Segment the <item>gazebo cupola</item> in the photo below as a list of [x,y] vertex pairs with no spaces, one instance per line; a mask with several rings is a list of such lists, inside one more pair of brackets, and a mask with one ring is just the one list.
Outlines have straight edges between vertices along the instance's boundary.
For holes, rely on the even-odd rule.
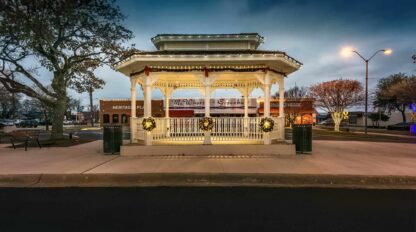
[[[283,94],[280,94],[280,107],[279,118],[275,118],[275,129],[270,133],[264,133],[260,131],[257,125],[261,118],[248,118],[248,97],[254,88],[261,88],[264,92],[264,117],[270,117],[270,91],[271,85],[277,83],[279,87],[279,93],[284,93],[284,78],[301,67],[301,63],[281,51],[272,51],[258,50],[259,45],[264,42],[264,38],[256,33],[243,33],[239,34],[161,34],[151,38],[157,51],[140,51],[117,65],[116,69],[130,78],[131,82],[131,98],[136,100],[136,87],[138,83],[144,91],[144,117],[151,117],[151,93],[153,88],[159,88],[165,96],[166,119],[155,119],[157,125],[155,130],[149,133],[142,132],[141,119],[136,118],[136,102],[132,100],[131,115],[131,130],[133,143],[142,140],[148,145],[157,140],[196,140],[201,139],[206,145],[217,139],[223,141],[231,140],[262,141],[266,144],[270,144],[273,139],[284,140],[284,129]],[[180,89],[198,89],[205,97],[205,117],[210,117],[210,95],[214,90],[228,88],[238,89],[244,98],[245,106],[245,117],[230,119],[214,119],[215,127],[210,131],[200,131],[196,125],[199,118],[181,119],[169,118],[169,100],[173,91]]]

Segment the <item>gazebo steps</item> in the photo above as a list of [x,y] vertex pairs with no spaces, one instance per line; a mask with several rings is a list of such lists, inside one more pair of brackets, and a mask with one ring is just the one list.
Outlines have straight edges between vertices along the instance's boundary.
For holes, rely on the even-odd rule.
[[121,147],[120,155],[125,156],[145,156],[143,157],[152,156],[174,155],[191,156],[222,156],[226,155],[235,156],[248,155],[253,156],[257,155],[264,156],[295,155],[296,154],[295,145],[287,143],[275,143],[270,145],[256,144],[217,144],[207,145],[187,143],[188,144],[165,144],[146,146],[139,144],[129,144]]

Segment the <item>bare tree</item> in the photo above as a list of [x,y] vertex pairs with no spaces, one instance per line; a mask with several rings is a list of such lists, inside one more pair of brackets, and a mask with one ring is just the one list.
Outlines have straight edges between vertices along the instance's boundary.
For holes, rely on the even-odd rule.
[[88,75],[88,78],[85,78],[83,81],[75,83],[75,89],[80,93],[84,92],[88,92],[89,96],[90,110],[90,122],[92,127],[94,127],[95,114],[93,100],[93,94],[94,90],[101,89],[102,89],[105,84],[105,82],[97,77],[95,75],[93,72],[87,72],[86,75]]
[[339,79],[335,80],[316,84],[310,87],[310,94],[315,100],[315,105],[326,110],[330,113],[333,120],[335,124],[334,131],[340,131],[340,125],[343,118],[343,113],[347,108],[361,103],[363,99],[363,89],[359,81],[353,80],[347,80]]
[[[290,88],[284,92],[284,95],[285,99],[290,100],[296,100],[301,102],[305,100],[307,100],[308,94],[309,91],[307,87],[301,87],[295,86],[291,88]],[[294,113],[287,113],[287,118],[289,122],[290,127],[294,124],[295,120],[298,116],[301,116],[301,113],[297,112],[292,112]],[[273,98],[278,98],[279,96],[279,92],[276,92],[273,96]]]

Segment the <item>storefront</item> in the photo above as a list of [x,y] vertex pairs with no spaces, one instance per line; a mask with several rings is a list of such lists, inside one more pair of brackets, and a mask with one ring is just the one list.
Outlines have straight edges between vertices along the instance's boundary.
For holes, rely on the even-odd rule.
[[[312,98],[302,98],[300,99],[285,99],[284,102],[285,121],[285,125],[288,126],[291,124],[316,124],[316,111],[313,106],[313,102],[314,102]],[[271,116],[275,116],[275,117],[279,116],[279,99],[272,99],[270,103],[270,112]],[[264,112],[264,104],[262,99],[259,99],[259,108],[258,110],[259,116],[262,116]]]
[[[102,126],[105,124],[116,124],[129,125],[129,119],[131,115],[131,103],[130,99],[118,99],[114,100],[100,100],[100,125]],[[152,100],[152,117],[164,117],[163,100]],[[136,100],[136,111],[137,117],[143,117],[144,111],[143,104],[145,103],[141,100]]]
[[[212,117],[244,117],[244,98],[211,98],[210,101],[210,111]],[[193,117],[203,117],[205,112],[205,105],[204,103],[205,99],[195,99],[192,98],[188,99],[170,99],[169,109],[169,113],[172,118],[172,112],[180,112],[185,110],[188,111],[193,110]],[[255,98],[250,98],[252,99],[248,99],[248,117],[255,117],[257,114],[257,102]]]
[[[313,106],[313,99],[309,98],[295,99],[285,100],[284,107],[286,122],[286,126],[293,124],[312,124],[316,123],[316,112]],[[128,125],[131,109],[131,103],[129,99],[121,100],[100,100],[100,124],[117,124]],[[187,99],[169,99],[169,114],[171,118],[194,117],[203,117],[205,109],[205,99],[193,98]],[[244,98],[212,98],[210,101],[210,111],[212,117],[244,117]],[[263,116],[264,109],[263,99],[248,98],[248,116],[251,117]],[[165,107],[164,100],[152,100],[152,117],[165,117]],[[270,115],[277,118],[279,114],[279,100],[274,98],[271,102]],[[137,117],[143,117],[143,101],[139,99],[136,103],[136,111]]]

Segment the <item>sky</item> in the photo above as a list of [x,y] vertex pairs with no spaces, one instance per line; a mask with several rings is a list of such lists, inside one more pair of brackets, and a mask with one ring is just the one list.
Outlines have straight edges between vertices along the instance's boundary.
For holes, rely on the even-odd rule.
[[[271,0],[126,0],[120,0],[116,2],[127,17],[123,24],[134,33],[135,38],[131,41],[140,50],[156,50],[149,38],[161,33],[233,33],[256,32],[265,37],[265,42],[258,49],[284,51],[304,64],[300,70],[288,76],[285,83],[285,89],[295,86],[306,86],[339,78],[354,79],[364,82],[365,63],[357,56],[347,58],[340,56],[340,49],[345,46],[353,47],[367,58],[377,50],[387,48],[393,49],[393,54],[389,56],[380,54],[370,61],[369,70],[369,89],[373,89],[379,79],[399,72],[416,75],[416,64],[412,63],[411,55],[416,53],[416,1],[399,0],[383,1],[356,1],[352,0],[342,1],[312,1],[290,0],[285,1]],[[96,91],[95,100],[101,99],[130,98],[130,83],[127,77],[107,67],[97,70],[96,74],[106,81],[105,89]],[[239,92],[232,90],[218,90],[213,93],[213,97],[240,97]],[[174,93],[172,98],[191,97],[201,97],[199,92],[182,90]],[[153,93],[153,99],[162,99],[163,95],[156,89]],[[262,91],[256,89],[251,96],[256,97],[262,96]],[[86,94],[79,96],[74,93],[75,97],[82,97],[84,105],[88,103]],[[139,89],[138,98],[144,98]],[[272,94],[278,89],[274,85]]]

